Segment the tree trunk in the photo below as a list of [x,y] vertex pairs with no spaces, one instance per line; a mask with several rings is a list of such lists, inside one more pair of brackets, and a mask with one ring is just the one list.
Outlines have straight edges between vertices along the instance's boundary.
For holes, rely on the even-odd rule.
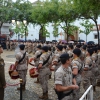
[[97,30],[98,38],[98,47],[100,43],[99,36],[99,30],[98,25],[96,20],[93,22],[95,22]]
[[87,42],[87,34],[86,36],[86,44]]
[[47,38],[43,36],[43,27],[42,24],[39,32],[39,40],[41,40],[45,41],[46,39]]

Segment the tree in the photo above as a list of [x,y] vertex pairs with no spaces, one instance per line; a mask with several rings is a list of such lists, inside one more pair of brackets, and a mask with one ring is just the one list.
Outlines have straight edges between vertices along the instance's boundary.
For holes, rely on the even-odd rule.
[[59,33],[58,35],[58,28],[59,24],[58,23],[54,23],[53,26],[53,36],[55,37],[55,41],[57,36],[58,38]]
[[87,43],[87,38],[88,34],[93,30],[90,29],[92,29],[94,25],[93,24],[88,21],[90,20],[85,20],[85,22],[79,24],[81,25],[85,28],[84,32],[83,30],[80,30],[80,33],[84,33],[86,36],[86,41]]
[[97,20],[99,15],[100,15],[100,0],[73,0],[73,2],[74,8],[77,14],[78,14],[78,18],[83,19],[89,19],[93,20],[96,26],[98,35],[98,46],[100,42],[99,37],[99,33],[98,24]]
[[[12,9],[11,6],[11,2],[6,1],[2,0],[0,0],[0,36],[1,34],[1,30],[3,23],[8,23],[6,22],[10,23],[11,15],[12,14],[10,14]],[[8,9],[9,9],[9,10],[8,11]]]

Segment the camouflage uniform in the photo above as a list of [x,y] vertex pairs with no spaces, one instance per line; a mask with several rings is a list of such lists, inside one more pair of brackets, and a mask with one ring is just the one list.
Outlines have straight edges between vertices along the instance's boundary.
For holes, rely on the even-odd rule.
[[[17,68],[16,68],[19,74],[19,76],[23,81],[22,85],[25,85],[26,83],[26,76],[28,67],[27,64],[28,57],[28,53],[26,53],[25,58],[22,60],[24,61],[22,61],[18,64]],[[22,55],[26,52],[23,50],[19,50],[21,51],[17,53],[16,56],[16,60],[17,62],[24,56]]]
[[[48,91],[48,81],[50,73],[50,69],[47,67],[49,66],[47,62],[46,64],[41,66],[43,67],[40,69],[39,70],[39,81],[42,87],[43,93],[47,93]],[[47,60],[48,56],[49,56],[47,52],[45,53],[43,53],[40,57],[39,64],[43,64],[44,63],[43,62]],[[48,60],[48,62],[49,62],[49,61]]]
[[97,59],[97,55],[98,54],[94,53],[92,55],[93,66],[92,67],[92,80],[91,81],[93,86],[96,86],[96,79],[99,74],[98,72],[98,68],[96,63]]
[[13,41],[10,41],[10,49],[12,52],[13,46]]
[[74,68],[77,68],[78,69],[78,74],[75,76],[76,82],[79,87],[79,89],[75,90],[74,90],[73,94],[74,100],[79,100],[80,94],[80,85],[82,80],[81,73],[79,71],[81,71],[82,66],[83,68],[81,60],[79,58],[75,58],[75,60],[74,58],[71,64],[72,68],[72,72]]
[[98,77],[98,81],[96,82],[100,83],[100,53],[99,51],[98,55],[97,59],[98,57],[96,64],[97,62],[98,68],[98,73],[99,73]]
[[34,55],[33,58],[35,58],[35,62],[34,60],[35,64],[35,66],[38,67],[39,63],[39,58],[40,60],[39,54],[40,56],[42,52],[40,51],[42,50],[37,50]]
[[55,53],[52,63],[56,61],[57,63],[57,65],[55,65],[55,69],[53,70],[55,71],[61,66],[60,57],[62,53],[60,50],[59,53],[58,51],[56,55]]
[[9,41],[6,41],[6,49],[9,50]]
[[0,100],[4,100],[4,86],[6,86],[5,75],[4,68],[5,64],[3,59],[0,57]]
[[[70,67],[66,68],[65,68],[62,66],[60,66],[55,73],[55,84],[61,84],[63,86],[68,86],[72,85],[72,71]],[[73,100],[72,94],[68,95],[70,96],[66,96],[61,100]],[[64,93],[67,93],[71,91],[69,91],[64,91]]]
[[84,68],[88,68],[89,69],[85,71],[84,69],[83,74],[83,87],[86,91],[87,89],[91,84],[92,70],[91,72],[92,66],[92,60],[90,56],[89,56],[87,57],[86,57],[85,61]]

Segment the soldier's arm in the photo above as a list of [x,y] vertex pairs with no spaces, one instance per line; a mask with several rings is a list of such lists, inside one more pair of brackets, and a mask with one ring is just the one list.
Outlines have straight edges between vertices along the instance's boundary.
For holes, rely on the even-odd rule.
[[6,85],[5,76],[4,66],[0,65],[0,82],[1,82],[3,87],[7,86]]
[[62,73],[55,73],[55,89],[60,92],[61,91],[66,91],[74,89],[78,89],[78,86],[76,85],[63,86],[62,80],[63,82],[62,78],[63,80],[63,76]]
[[74,63],[72,67],[72,71],[73,75],[77,75],[78,73],[78,68],[77,64]]
[[87,58],[84,68],[84,72],[85,71],[89,70],[89,66],[90,62]]
[[40,57],[38,69],[40,69],[42,66],[44,59],[43,61],[43,56],[41,55]]

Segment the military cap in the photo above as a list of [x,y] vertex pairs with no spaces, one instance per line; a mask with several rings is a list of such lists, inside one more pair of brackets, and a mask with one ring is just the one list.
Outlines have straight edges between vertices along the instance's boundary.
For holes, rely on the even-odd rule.
[[62,51],[63,47],[62,45],[57,45],[56,47],[61,51]]
[[22,44],[18,46],[20,47],[19,48],[22,50],[24,50],[25,46],[26,45]]
[[44,47],[40,48],[46,52],[48,51],[48,46],[42,46]]
[[41,45],[38,45],[37,48],[41,49]]
[[78,56],[82,55],[81,54],[81,50],[77,48],[73,50],[73,53],[77,55]]
[[60,58],[60,59],[64,58],[65,59],[69,59],[70,57],[68,53],[65,53],[61,55]]
[[69,44],[69,46],[72,50],[73,49],[73,45],[71,44]]
[[86,46],[85,44],[82,48],[83,48],[85,51],[87,47]]
[[76,47],[79,48],[82,46],[79,44],[77,44]]

